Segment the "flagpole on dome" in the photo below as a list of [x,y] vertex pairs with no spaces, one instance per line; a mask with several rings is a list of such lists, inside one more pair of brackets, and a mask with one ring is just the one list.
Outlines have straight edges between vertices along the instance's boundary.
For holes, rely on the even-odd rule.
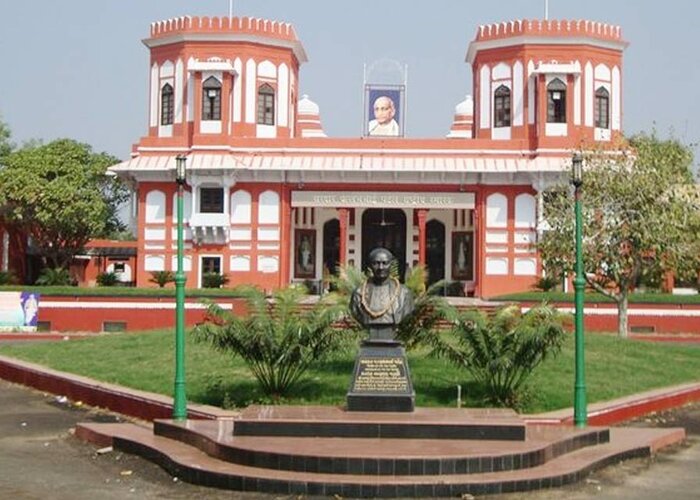
[[233,0],[229,0],[229,19],[232,19],[233,17]]

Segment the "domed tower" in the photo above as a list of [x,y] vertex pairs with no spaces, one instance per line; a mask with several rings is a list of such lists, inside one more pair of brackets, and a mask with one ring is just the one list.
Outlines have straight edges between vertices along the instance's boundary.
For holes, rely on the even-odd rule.
[[310,99],[308,95],[303,95],[302,99],[299,100],[297,109],[298,117],[297,127],[298,131],[297,135],[301,137],[327,137],[323,129],[320,117],[320,110],[318,105]]
[[291,25],[262,19],[217,17],[191,17],[187,16],[151,24],[150,37],[142,41],[150,50],[149,134],[141,142],[140,146],[180,146],[224,144],[237,137],[284,138],[295,136],[296,108],[299,66],[307,60],[305,52]]
[[527,139],[531,148],[574,148],[582,142],[608,141],[621,132],[622,116],[622,52],[628,44],[622,40],[620,26],[582,20],[563,21],[519,20],[479,26],[475,39],[469,45],[466,60],[472,65],[475,100],[474,125],[474,137],[494,140]]
[[455,111],[453,123],[449,132],[446,137],[449,138],[473,138],[473,112],[474,104],[472,95],[467,95],[464,100],[459,103],[455,106]]

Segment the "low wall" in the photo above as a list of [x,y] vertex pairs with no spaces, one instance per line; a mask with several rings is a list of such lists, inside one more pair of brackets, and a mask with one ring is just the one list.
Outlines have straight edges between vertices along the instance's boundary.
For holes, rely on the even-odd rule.
[[[113,330],[124,330],[129,331],[175,327],[175,299],[168,297],[121,297],[59,296],[41,295],[38,319],[43,327],[57,332],[97,332]],[[628,313],[630,329],[635,333],[678,334],[700,334],[700,304],[646,304],[637,303],[629,305]],[[584,325],[587,331],[604,331],[613,332],[617,330],[617,309],[614,303],[586,303]],[[185,305],[185,322],[187,326],[193,326],[205,320],[207,307],[200,298],[187,298]],[[219,297],[212,300],[224,309],[237,314],[244,312],[244,304],[242,299]],[[574,308],[572,303],[554,303],[559,310],[573,314]],[[522,302],[522,308],[529,308],[540,303]]]
[[[124,330],[129,331],[175,327],[175,299],[167,297],[113,297],[59,296],[41,295],[38,318],[42,329],[63,332],[86,332],[117,331]],[[193,326],[205,320],[207,305],[199,298],[187,298],[185,304],[185,326]],[[218,297],[214,301],[225,310],[236,313],[242,313],[245,309],[241,299]]]
[[[700,304],[667,304],[631,303],[628,307],[628,323],[632,333],[700,334]],[[613,332],[617,331],[618,312],[615,303],[585,303],[584,308],[584,326],[587,331],[604,331]],[[570,303],[552,303],[562,312],[574,313],[574,305]],[[522,308],[528,308],[540,304],[536,303],[522,302]]]

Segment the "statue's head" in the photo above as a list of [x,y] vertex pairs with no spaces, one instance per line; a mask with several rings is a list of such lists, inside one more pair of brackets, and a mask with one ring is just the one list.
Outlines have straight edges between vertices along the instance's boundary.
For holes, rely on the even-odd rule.
[[382,247],[378,247],[369,252],[369,266],[372,272],[373,280],[378,283],[381,283],[385,281],[389,278],[391,265],[394,260],[394,255],[387,249]]

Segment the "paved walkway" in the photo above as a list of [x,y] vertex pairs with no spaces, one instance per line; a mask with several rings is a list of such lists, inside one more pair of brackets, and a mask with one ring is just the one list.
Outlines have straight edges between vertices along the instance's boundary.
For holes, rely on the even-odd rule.
[[[215,500],[235,498],[257,500],[287,497],[224,491],[194,486],[173,479],[156,466],[139,458],[117,452],[98,454],[94,447],[81,443],[71,435],[71,430],[78,421],[112,421],[121,417],[112,414],[74,407],[51,396],[0,380],[0,498],[27,499],[125,499],[191,499],[204,497]],[[566,488],[523,494],[497,496],[493,499],[552,499],[564,496],[576,499],[597,498],[656,499],[696,499],[700,490],[700,476],[697,472],[700,461],[700,404],[695,404],[634,423],[641,426],[685,426],[690,437],[687,444],[659,455],[651,467],[648,461],[634,460],[608,468],[595,474],[584,483]]]

